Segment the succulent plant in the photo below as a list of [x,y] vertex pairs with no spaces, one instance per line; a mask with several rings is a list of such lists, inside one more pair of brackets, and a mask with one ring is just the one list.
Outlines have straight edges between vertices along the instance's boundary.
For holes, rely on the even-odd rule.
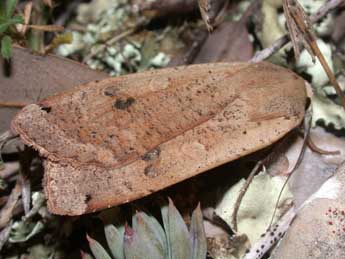
[[202,214],[199,206],[193,211],[189,231],[182,217],[169,198],[169,204],[162,207],[161,211],[164,228],[161,225],[154,217],[142,212],[137,212],[132,219],[132,227],[125,225],[123,234],[114,225],[105,225],[105,235],[111,256],[107,251],[100,243],[88,236],[87,237],[92,253],[96,259],[139,259],[143,258],[158,259],[205,259],[207,250],[206,238],[203,223]]

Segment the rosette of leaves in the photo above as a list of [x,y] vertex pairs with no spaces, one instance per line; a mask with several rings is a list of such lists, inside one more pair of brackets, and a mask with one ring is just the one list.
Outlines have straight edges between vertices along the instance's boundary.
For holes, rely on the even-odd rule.
[[109,248],[110,254],[107,251],[100,243],[88,236],[87,237],[92,253],[96,259],[137,259],[141,258],[160,259],[206,259],[207,247],[205,232],[203,224],[202,214],[199,206],[193,211],[191,219],[190,229],[189,231],[182,217],[170,199],[169,204],[161,208],[162,217],[164,228],[161,225],[155,218],[143,212],[137,212],[132,219],[132,227],[129,227],[126,223],[123,234],[115,226],[111,225],[105,226],[105,236]]
[[18,0],[1,0],[0,3],[0,38],[1,52],[1,56],[6,59],[10,58],[12,54],[12,39],[11,34],[15,33],[16,31],[14,27],[16,24],[20,24],[24,22],[22,16],[20,15],[15,15],[15,8],[17,4]]

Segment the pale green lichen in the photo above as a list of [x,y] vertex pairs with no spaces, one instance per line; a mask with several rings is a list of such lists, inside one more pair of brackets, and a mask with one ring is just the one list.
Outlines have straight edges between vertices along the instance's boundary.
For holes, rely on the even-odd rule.
[[[304,49],[301,53],[300,58],[297,63],[296,65],[299,72],[305,72],[309,74],[312,78],[312,79],[311,83],[313,87],[319,90],[323,86],[327,83],[328,83],[329,79],[318,59],[317,58],[315,63],[313,63],[312,58],[308,52]],[[332,53],[331,46],[320,39],[316,40],[319,48],[333,73],[334,71],[332,57]]]
[[[285,23],[286,21],[284,13],[279,11],[282,7],[282,0],[264,0],[262,4],[262,9],[261,9],[263,17],[262,31],[259,35],[263,47],[267,47],[271,45],[274,41],[285,35],[287,32]],[[314,24],[314,29],[318,36],[326,36],[331,34],[333,29],[334,19],[332,14],[329,15],[319,23]],[[305,10],[308,15],[315,13],[327,0],[301,0],[298,1]],[[275,54],[270,58],[273,62],[277,62],[282,64],[286,64],[286,51],[293,46],[289,43],[286,47],[282,48]]]
[[28,240],[42,231],[44,227],[44,225],[41,221],[33,222],[26,222],[23,221],[19,222],[15,222],[12,227],[10,236],[9,241],[9,242],[14,243],[20,243],[28,241]]
[[279,17],[278,8],[282,8],[282,1],[280,0],[264,0],[262,3],[262,8],[261,10],[263,14],[262,34],[261,41],[263,47],[267,47],[271,45],[274,41],[278,39],[286,33],[284,26],[282,26],[279,22]]
[[[337,130],[341,130],[345,128],[345,115],[341,106],[332,100],[337,95],[334,86],[330,85],[328,77],[317,58],[315,65],[312,61],[311,57],[307,51],[303,50],[297,65],[297,70],[300,72],[305,72],[311,76],[311,84],[314,90],[314,94],[312,104],[313,111],[312,122],[313,126],[320,123],[328,127],[332,127]],[[332,72],[335,73],[334,63],[332,57],[332,50],[331,46],[318,38],[317,43]],[[338,81],[343,90],[344,88],[344,83],[341,76],[339,76]]]
[[[115,1],[93,0],[91,3],[83,4],[78,8],[76,20],[79,26],[85,29],[78,31],[72,31],[73,35],[73,43],[61,45],[58,49],[58,54],[65,56],[76,54],[82,55],[85,63],[92,68],[108,72],[111,75],[117,75],[145,70],[152,67],[163,67],[167,65],[170,60],[169,54],[159,49],[161,43],[164,39],[160,35],[168,35],[163,33],[145,33],[137,35],[132,35],[116,38],[123,33],[130,32],[134,27],[140,15],[136,13],[127,0]],[[147,52],[146,48],[153,49]]]
[[[238,233],[246,233],[252,245],[258,240],[261,234],[265,232],[269,225],[275,208],[279,193],[280,193],[286,179],[285,177],[278,176],[272,177],[264,172],[262,172],[254,177],[253,181],[250,185],[243,199],[239,209],[237,218],[238,224]],[[224,195],[222,199],[217,206],[216,209],[217,214],[221,217],[231,226],[231,221],[235,203],[239,193],[245,181],[243,178],[242,180],[228,190]],[[275,220],[282,215],[280,214],[286,210],[285,205],[291,203],[292,195],[286,186],[280,200],[275,218]]]
[[[333,86],[329,86],[329,79],[323,68],[317,58],[315,64],[313,63],[310,55],[306,50],[302,50],[299,60],[297,61],[296,68],[299,73],[304,72],[311,77],[311,86],[313,87],[315,95],[313,105],[313,125],[315,125],[317,121],[327,126],[333,125],[334,128],[338,130],[344,129],[344,116],[341,107],[332,100],[327,98],[334,94],[334,90]],[[269,46],[277,39],[284,35],[287,32],[285,28],[286,19],[283,13],[279,14],[277,9],[282,7],[282,2],[279,0],[264,0],[262,7],[263,17],[263,26],[262,33],[260,37],[264,47]],[[317,23],[313,26],[317,36],[318,37],[330,36],[333,30],[334,24],[334,14],[329,14],[319,23]],[[333,73],[335,72],[332,56],[332,47],[330,43],[325,43],[322,39],[318,38],[317,43],[320,49]],[[308,16],[309,15],[314,14],[319,8],[325,4],[326,0],[300,0],[299,2],[304,8]],[[292,47],[291,43],[270,58],[270,60],[276,63],[286,64],[286,50]],[[327,89],[323,89],[326,85]]]
[[40,214],[43,218],[47,216],[46,207],[42,205],[44,205],[45,200],[44,196],[42,192],[33,192],[31,196],[32,203],[32,207],[30,211],[23,217],[22,217],[21,221],[14,222],[10,234],[9,242],[14,243],[21,243],[27,241],[39,233],[44,229],[44,225],[42,221],[38,220],[39,221],[34,221],[29,219],[38,214]]
[[[330,13],[319,22],[315,24],[314,23],[314,28],[318,36],[326,36],[331,34],[333,30],[334,23],[333,14]],[[328,1],[326,0],[299,0],[298,2],[303,6],[307,14],[310,15],[316,13],[320,7],[324,6],[324,4]]]
[[334,129],[339,130],[345,129],[345,114],[343,108],[339,105],[335,104],[333,101],[326,97],[321,95],[318,95],[314,96],[312,101],[313,107],[313,125],[315,126],[318,122],[322,123],[327,126],[331,127],[333,125]]

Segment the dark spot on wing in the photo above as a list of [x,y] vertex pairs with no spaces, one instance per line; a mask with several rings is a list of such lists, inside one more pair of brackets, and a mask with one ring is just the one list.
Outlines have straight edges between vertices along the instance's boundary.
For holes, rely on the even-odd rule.
[[153,165],[151,165],[147,166],[144,170],[144,174],[149,177],[156,177],[158,174],[157,170],[155,169]]
[[106,87],[104,90],[104,95],[107,96],[112,97],[116,95],[119,90],[117,87],[113,86],[108,86],[110,87]]
[[146,153],[142,156],[142,160],[147,161],[151,161],[157,159],[159,156],[161,151],[159,147],[156,148]]
[[135,99],[131,97],[130,97],[126,99],[120,99],[122,98],[117,99],[114,104],[114,107],[121,110],[125,110],[131,106],[135,101]]

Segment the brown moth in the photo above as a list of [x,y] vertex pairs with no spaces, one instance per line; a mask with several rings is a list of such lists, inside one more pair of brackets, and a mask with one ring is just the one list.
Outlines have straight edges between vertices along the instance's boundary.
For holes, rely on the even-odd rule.
[[67,215],[77,215],[128,202],[150,194],[171,185],[227,162],[231,161],[272,144],[300,123],[304,115],[306,96],[303,80],[291,71],[269,63],[264,62],[255,64],[247,63],[222,63],[184,66],[150,71],[91,82],[48,98],[37,104],[29,105],[19,112],[12,122],[12,130],[20,135],[23,141],[37,150],[45,158],[45,174],[44,187],[51,213]]

